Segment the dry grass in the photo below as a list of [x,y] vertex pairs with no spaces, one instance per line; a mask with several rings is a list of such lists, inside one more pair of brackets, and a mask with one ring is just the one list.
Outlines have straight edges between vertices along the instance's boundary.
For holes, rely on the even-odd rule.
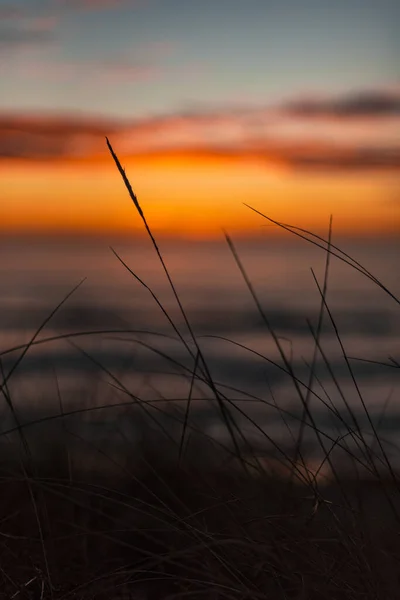
[[[102,475],[101,470],[89,472],[62,459],[62,447],[52,447],[52,458],[30,466],[26,458],[24,468],[3,459],[0,514],[1,588],[7,598],[17,593],[23,599],[22,584],[32,580],[28,588],[38,587],[43,598],[112,598],[124,590],[134,598],[144,589],[148,598],[307,598],[311,599],[358,598],[395,598],[398,582],[400,550],[397,515],[391,511],[385,494],[390,494],[395,506],[400,507],[398,491],[393,483],[342,480],[342,486],[299,483],[291,485],[290,479],[267,474],[254,476],[232,467],[187,459],[179,465],[176,459],[177,446],[172,447],[161,435],[149,445],[126,448],[125,475]],[[40,520],[43,539],[39,536],[37,516]]]
[[[106,447],[81,438],[59,423],[67,423],[69,416],[49,418],[38,413],[21,423],[7,386],[13,373],[2,374],[1,392],[16,421],[15,427],[2,437],[0,448],[0,597],[10,599],[111,599],[124,595],[128,598],[293,599],[321,600],[392,599],[398,597],[400,548],[399,489],[398,478],[385,447],[366,408],[326,299],[330,255],[346,262],[399,302],[373,275],[331,243],[331,230],[327,241],[282,223],[274,223],[324,249],[327,255],[324,285],[316,282],[322,298],[317,328],[309,328],[316,344],[308,382],[298,381],[278,336],[274,332],[229,236],[228,243],[268,334],[275,342],[281,355],[280,367],[288,374],[303,410],[297,435],[290,449],[274,448],[274,455],[261,456],[237,426],[234,417],[240,410],[221,387],[214,382],[147,220],[113,149],[107,139],[109,149],[163,267],[186,326],[185,334],[180,332],[151,289],[125,264],[130,273],[145,286],[192,358],[194,367],[190,378],[207,386],[230,439],[225,446],[195,430],[191,421],[193,384],[172,436],[161,426],[161,415],[132,394],[114,375],[103,368],[110,381],[136,407],[131,416],[143,435],[140,443],[110,439]],[[341,390],[340,382],[334,382],[350,415],[345,435],[332,439],[317,428],[309,400],[322,401],[313,388],[316,355],[324,356],[320,338],[323,318],[330,320],[371,430],[373,442],[365,437]],[[304,429],[313,430],[321,459],[315,464],[304,449]],[[53,312],[22,350],[17,365],[36,341]],[[272,439],[265,437],[266,446],[271,447]],[[340,449],[340,463],[335,457]]]

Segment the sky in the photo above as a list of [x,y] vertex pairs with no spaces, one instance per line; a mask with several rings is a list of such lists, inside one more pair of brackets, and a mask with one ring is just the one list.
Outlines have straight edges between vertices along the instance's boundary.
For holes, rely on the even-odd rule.
[[243,206],[243,201],[278,220],[325,231],[332,213],[337,229],[359,235],[400,232],[399,172],[400,160],[400,3],[396,0],[301,0],[219,0],[196,2],[173,0],[0,0],[0,179],[0,229],[4,232],[132,232],[140,226],[104,142],[108,136],[153,224],[159,234],[207,237],[221,234],[221,227],[256,233],[266,222]]

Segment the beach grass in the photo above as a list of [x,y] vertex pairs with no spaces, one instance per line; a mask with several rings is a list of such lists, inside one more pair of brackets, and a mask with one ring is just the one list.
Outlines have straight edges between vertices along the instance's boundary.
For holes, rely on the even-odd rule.
[[[189,382],[188,396],[171,401],[159,399],[144,401],[103,365],[95,363],[125,400],[111,406],[63,406],[61,397],[55,398],[51,414],[35,408],[20,414],[10,390],[10,380],[32,346],[45,342],[40,336],[49,321],[75,291],[71,291],[46,318],[27,344],[21,346],[13,368],[5,374],[0,358],[3,401],[13,418],[13,425],[2,432],[0,446],[0,597],[46,599],[182,598],[239,599],[395,599],[400,588],[400,510],[399,479],[393,457],[394,449],[381,436],[376,419],[370,414],[353,369],[353,358],[348,355],[327,298],[331,260],[342,260],[369,280],[396,303],[400,301],[381,281],[332,242],[332,221],[327,239],[259,214],[262,218],[320,248],[326,256],[323,282],[313,277],[321,299],[317,322],[308,324],[314,347],[306,382],[297,377],[284,344],[273,327],[231,237],[226,233],[226,242],[261,319],[266,334],[276,345],[280,360],[275,366],[284,371],[301,408],[294,427],[288,424],[288,410],[271,401],[287,430],[287,444],[276,443],[225,387],[215,381],[145,213],[109,140],[107,146],[164,272],[184,324],[182,331],[154,292],[112,248],[113,253],[139,285],[144,286],[187,353],[193,367],[185,374]],[[354,411],[334,373],[324,349],[322,334],[324,321],[330,323],[359,401],[359,411]],[[84,420],[101,412],[103,421],[115,422],[116,413],[139,434],[133,440],[117,427],[106,439],[96,440],[84,434]],[[226,433],[222,440],[207,434],[192,418],[200,401],[210,403]],[[316,358],[323,360],[346,412],[346,419],[331,399],[317,390]],[[337,436],[322,430],[315,416],[315,405],[322,404],[342,426]],[[81,348],[78,334],[59,336],[88,358],[97,361]],[[245,419],[263,442],[256,445],[240,424]],[[209,391],[208,399],[196,397],[196,383]],[[311,452],[306,441],[311,431],[316,451]],[[394,357],[390,367],[399,368]]]

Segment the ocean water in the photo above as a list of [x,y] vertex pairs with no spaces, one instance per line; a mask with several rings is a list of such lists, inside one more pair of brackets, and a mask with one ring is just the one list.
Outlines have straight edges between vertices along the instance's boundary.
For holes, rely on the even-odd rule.
[[[0,339],[1,365],[8,393],[19,412],[45,411],[56,414],[70,406],[92,407],[134,401],[153,403],[162,411],[182,415],[193,384],[191,417],[214,437],[227,434],[218,417],[213,387],[198,378],[191,379],[197,351],[154,249],[148,240],[104,239],[6,239],[0,243]],[[233,241],[257,297],[258,307],[225,241],[183,241],[159,240],[160,248],[193,331],[219,393],[227,400],[241,428],[256,439],[262,430],[282,440],[302,415],[302,401],[287,369],[289,364],[305,399],[315,344],[310,325],[316,330],[321,300],[311,269],[323,287],[326,252],[298,238],[271,238]],[[393,441],[400,426],[399,369],[392,360],[400,362],[400,307],[396,300],[369,279],[335,257],[330,258],[327,304],[340,336],[340,341],[325,310],[320,344],[324,354],[318,351],[309,404],[317,423],[324,431],[341,432],[340,414],[348,420],[348,404],[364,428],[369,427],[365,406],[376,423]],[[400,297],[399,257],[400,241],[379,239],[368,240],[332,240],[378,278],[394,296]],[[21,360],[22,345],[28,343],[60,302],[84,278],[83,282],[47,322]],[[12,429],[12,417],[6,400],[2,400],[2,432]],[[187,344],[186,348],[148,288],[153,292]],[[110,243],[123,261],[149,288],[136,279],[110,250]],[[105,424],[113,418],[109,410],[95,412]],[[280,350],[273,338],[259,307],[279,340]],[[197,376],[204,365],[198,364]]]

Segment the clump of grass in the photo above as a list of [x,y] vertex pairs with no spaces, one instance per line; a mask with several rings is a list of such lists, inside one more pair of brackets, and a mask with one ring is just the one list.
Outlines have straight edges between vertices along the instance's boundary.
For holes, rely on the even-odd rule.
[[[186,374],[191,385],[180,411],[166,401],[143,401],[118,378],[78,345],[79,333],[60,335],[97,365],[126,401],[107,407],[64,407],[58,397],[59,411],[50,415],[34,412],[24,418],[16,411],[8,382],[30,348],[45,341],[37,337],[62,303],[53,311],[21,351],[12,371],[2,375],[1,391],[14,419],[14,425],[2,434],[0,449],[0,584],[6,598],[118,598],[198,598],[367,599],[394,598],[399,591],[398,564],[400,559],[398,478],[387,449],[366,406],[327,300],[330,258],[334,256],[366,276],[399,304],[399,300],[373,275],[332,243],[331,226],[327,240],[284,223],[272,222],[326,251],[325,277],[321,285],[314,275],[321,300],[317,326],[308,325],[315,345],[307,381],[299,380],[279,336],[274,330],[231,238],[225,238],[267,332],[279,349],[280,363],[273,363],[287,374],[301,407],[297,430],[288,429],[289,446],[276,443],[243,408],[211,375],[207,361],[178,294],[165,261],[133,189],[108,139],[108,147],[164,270],[186,328],[182,333],[151,288],[113,251],[123,266],[146,288],[187,352],[193,366]],[[330,321],[372,434],[368,438],[329,365],[321,340],[323,320]],[[130,418],[141,435],[133,441],[116,427],[114,434],[97,443],[84,434],[82,416],[101,411],[110,419],[119,411],[126,423]],[[208,435],[194,420],[197,383],[207,389],[228,435],[225,443]],[[348,420],[315,389],[317,355],[322,357],[348,414]],[[318,401],[339,421],[343,431],[335,437],[319,428],[312,409]],[[320,456],[314,464],[305,444],[305,431],[312,431]],[[264,443],[258,449],[238,421],[250,423]],[[271,401],[285,424],[290,412]]]
[[[179,597],[252,598],[395,598],[400,548],[396,518],[388,516],[390,508],[377,482],[343,480],[340,488],[333,482],[323,486],[310,486],[306,479],[290,486],[290,480],[265,470],[263,475],[252,476],[241,469],[226,468],[225,458],[216,451],[216,460],[192,461],[190,452],[183,463],[177,460],[177,445],[150,430],[147,441],[126,448],[125,461],[120,458],[112,476],[93,470],[87,472],[76,459],[70,464],[63,457],[64,441],[47,448],[49,459],[35,462],[35,472],[27,475],[16,466],[2,470],[0,508],[2,555],[2,587],[11,596],[27,581],[36,577],[37,584],[44,585],[44,597],[51,597],[43,551],[46,555],[54,598],[112,598],[123,589],[132,597],[169,598]],[[398,492],[392,482],[385,481],[385,489],[399,506]],[[203,441],[195,449],[207,455],[209,441]],[[39,513],[44,540],[38,535],[35,510]]]

